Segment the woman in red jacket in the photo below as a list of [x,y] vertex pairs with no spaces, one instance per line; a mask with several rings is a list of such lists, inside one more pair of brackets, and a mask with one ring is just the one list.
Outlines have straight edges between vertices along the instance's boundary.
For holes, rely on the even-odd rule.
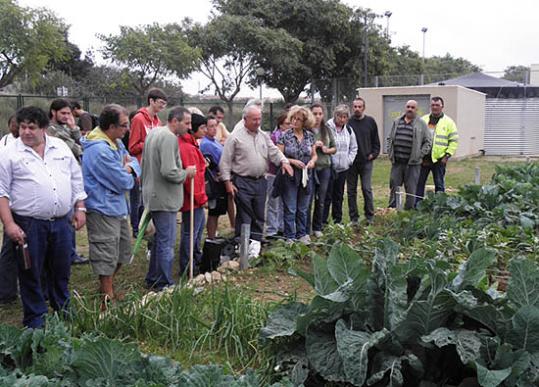
[[[202,138],[206,135],[206,118],[198,114],[192,114],[192,128],[189,132],[178,138],[179,144],[179,151],[183,166],[185,168],[192,165],[196,165],[196,173],[194,179],[194,255],[193,260],[194,272],[198,274],[198,267],[201,263],[202,253],[200,246],[205,224],[205,214],[204,209],[208,200],[205,190],[205,174],[206,164],[205,159],[199,148],[198,140]],[[184,204],[181,209],[182,217],[180,251],[180,273],[188,273],[189,263],[190,220],[191,212],[190,202],[191,190],[191,179],[186,179],[184,185]]]

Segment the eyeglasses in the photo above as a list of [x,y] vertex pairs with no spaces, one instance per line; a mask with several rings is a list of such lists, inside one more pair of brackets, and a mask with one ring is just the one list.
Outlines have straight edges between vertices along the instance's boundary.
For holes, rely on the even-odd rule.
[[301,117],[293,117],[292,116],[291,121],[302,121],[303,123],[304,119]]
[[158,99],[157,101],[156,99],[156,103],[162,106],[162,107],[166,107],[167,105],[167,101],[160,99]]

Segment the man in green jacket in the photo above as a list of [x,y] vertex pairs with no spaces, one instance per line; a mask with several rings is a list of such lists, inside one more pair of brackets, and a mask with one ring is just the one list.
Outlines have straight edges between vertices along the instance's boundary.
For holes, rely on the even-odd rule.
[[435,192],[445,192],[445,177],[446,165],[450,157],[454,155],[458,146],[458,135],[457,128],[453,120],[443,112],[444,102],[441,97],[436,96],[431,98],[431,113],[422,117],[422,119],[427,125],[433,137],[432,149],[430,153],[424,157],[422,164],[416,192],[416,205],[421,200],[424,195],[426,182],[429,174],[432,171],[435,188]]
[[392,163],[390,178],[390,194],[389,207],[396,207],[396,189],[404,184],[406,195],[405,209],[412,209],[415,204],[415,197],[422,159],[426,155],[430,153],[432,141],[432,137],[427,125],[421,118],[417,116],[417,102],[414,100],[409,100],[406,104],[406,113],[394,121],[389,135],[387,139],[387,149],[389,158]]
[[185,134],[191,127],[191,113],[183,107],[175,107],[169,112],[167,125],[153,130],[146,136],[142,160],[142,192],[144,205],[150,212],[156,230],[152,247],[148,272],[146,276],[146,285],[153,290],[159,291],[166,287],[174,285],[172,277],[172,268],[176,235],[177,214],[183,204],[183,184],[186,178],[195,176],[196,169],[193,165],[183,169],[180,156],[177,136]]

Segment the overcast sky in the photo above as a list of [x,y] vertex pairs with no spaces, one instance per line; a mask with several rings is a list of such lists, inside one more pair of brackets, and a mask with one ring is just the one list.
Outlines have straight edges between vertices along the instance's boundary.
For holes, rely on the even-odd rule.
[[[427,27],[425,50],[426,56],[449,54],[467,59],[483,68],[486,72],[499,72],[511,65],[527,65],[539,62],[539,38],[538,2],[533,0],[492,1],[482,0],[426,1],[420,0],[364,0],[358,1],[342,0],[351,7],[360,6],[370,8],[379,15],[391,10],[392,15],[389,19],[389,29],[393,45],[408,45],[421,54],[423,41],[422,27]],[[173,0],[129,0],[101,0],[85,1],[51,0],[19,0],[19,4],[33,7],[44,6],[53,10],[70,25],[70,40],[79,46],[83,52],[88,49],[99,49],[100,43],[95,33],[112,34],[119,32],[119,25],[136,25],[154,23],[180,22],[185,16],[204,23],[208,20],[212,6],[210,0],[183,1]],[[193,80],[182,82],[187,92],[196,93],[200,82],[202,87],[206,85],[204,78],[195,76]],[[387,19],[382,17],[376,20],[385,28]],[[244,93],[254,95],[255,90]]]

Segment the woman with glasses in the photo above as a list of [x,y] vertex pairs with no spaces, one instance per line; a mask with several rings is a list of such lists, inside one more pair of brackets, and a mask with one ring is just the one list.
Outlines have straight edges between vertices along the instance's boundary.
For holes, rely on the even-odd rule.
[[307,215],[310,199],[312,193],[313,171],[317,160],[317,156],[314,135],[310,130],[315,124],[314,116],[309,109],[294,105],[289,111],[288,115],[292,128],[284,133],[278,141],[278,147],[288,159],[294,170],[294,176],[283,176],[282,193],[284,212],[284,236],[289,240],[298,240],[305,243],[310,243],[310,238],[307,232]]

